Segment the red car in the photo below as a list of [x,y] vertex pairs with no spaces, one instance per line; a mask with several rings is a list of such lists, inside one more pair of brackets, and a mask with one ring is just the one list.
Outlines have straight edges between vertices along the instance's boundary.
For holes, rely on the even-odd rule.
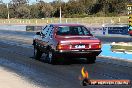
[[62,58],[62,57],[66,59],[77,58],[82,58],[82,57],[87,59],[88,63],[94,63],[96,59],[96,55],[97,57],[101,52],[101,41],[93,36],[90,32],[85,26],[78,24],[50,24],[43,28],[41,32],[37,32],[35,36],[34,35],[33,43],[35,50],[35,59],[41,60],[40,59],[43,53],[45,53],[46,57],[45,56],[44,61],[47,61],[49,63],[53,63],[57,60],[56,59]]

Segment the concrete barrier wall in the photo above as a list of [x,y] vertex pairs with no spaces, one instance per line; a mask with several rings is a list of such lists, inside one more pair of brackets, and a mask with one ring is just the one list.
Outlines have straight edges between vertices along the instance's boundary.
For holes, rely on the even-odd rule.
[[41,26],[26,26],[26,31],[41,31],[43,27]]
[[0,30],[4,30],[17,31],[26,31],[26,25],[0,25]]
[[0,30],[4,30],[17,31],[40,31],[42,28],[42,26],[34,26],[20,25],[0,25]]

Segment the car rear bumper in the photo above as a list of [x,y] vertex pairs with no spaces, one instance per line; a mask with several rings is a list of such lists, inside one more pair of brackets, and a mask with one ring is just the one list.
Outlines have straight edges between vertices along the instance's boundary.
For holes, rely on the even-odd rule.
[[55,54],[55,56],[60,57],[58,56],[71,57],[85,57],[83,58],[88,57],[97,56],[103,51],[101,50],[59,50],[54,52]]

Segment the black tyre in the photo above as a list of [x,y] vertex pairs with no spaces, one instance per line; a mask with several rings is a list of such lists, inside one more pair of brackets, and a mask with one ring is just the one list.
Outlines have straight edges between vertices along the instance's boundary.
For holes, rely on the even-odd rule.
[[91,64],[95,63],[96,59],[96,56],[92,56],[94,57],[88,57],[87,59],[87,63]]
[[47,63],[48,63],[48,55],[47,53],[43,59],[44,62]]
[[40,60],[41,57],[43,53],[38,49],[34,48],[34,57],[36,60]]
[[47,54],[46,58],[44,59],[50,64],[55,64],[55,60],[54,55],[52,51],[49,51]]

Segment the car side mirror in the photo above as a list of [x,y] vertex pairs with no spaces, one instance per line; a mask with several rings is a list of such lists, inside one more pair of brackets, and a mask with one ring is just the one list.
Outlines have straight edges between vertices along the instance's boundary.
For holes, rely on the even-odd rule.
[[40,32],[36,32],[36,35],[41,35],[41,33]]

